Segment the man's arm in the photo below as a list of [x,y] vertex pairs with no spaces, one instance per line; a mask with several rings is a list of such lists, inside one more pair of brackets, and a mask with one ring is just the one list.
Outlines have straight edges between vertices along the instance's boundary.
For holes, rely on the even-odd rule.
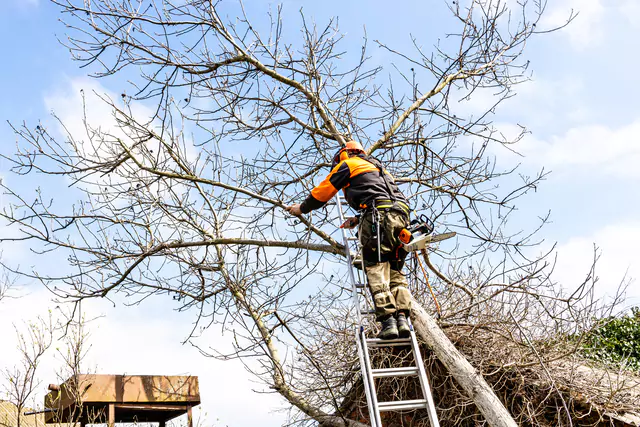
[[295,204],[286,208],[287,211],[293,215],[299,215],[308,213],[323,206],[341,189],[348,184],[350,176],[350,170],[348,165],[345,161],[341,161],[320,184],[315,187],[304,201],[300,204]]
[[[352,229],[356,227],[359,223],[359,215],[355,217],[350,217],[346,218],[344,223],[339,227],[341,228]],[[302,214],[301,208],[301,204],[295,204],[284,208],[292,215],[298,216]]]

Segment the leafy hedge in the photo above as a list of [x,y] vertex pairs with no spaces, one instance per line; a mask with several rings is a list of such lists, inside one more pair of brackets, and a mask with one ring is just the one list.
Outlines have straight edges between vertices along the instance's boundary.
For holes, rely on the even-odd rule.
[[640,372],[640,307],[635,307],[629,313],[622,317],[611,317],[600,320],[594,329],[588,333],[584,342],[583,350],[583,354],[588,357],[603,363],[616,365]]

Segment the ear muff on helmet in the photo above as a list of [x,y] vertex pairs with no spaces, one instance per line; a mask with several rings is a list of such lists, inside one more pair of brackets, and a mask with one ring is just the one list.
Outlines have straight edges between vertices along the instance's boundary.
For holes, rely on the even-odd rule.
[[332,169],[339,163],[347,158],[348,158],[348,154],[346,150],[346,148],[341,148],[334,154],[332,164]]
[[339,163],[344,160],[346,160],[350,157],[348,152],[352,151],[346,148],[342,148],[334,155],[332,164],[332,168],[336,166]]

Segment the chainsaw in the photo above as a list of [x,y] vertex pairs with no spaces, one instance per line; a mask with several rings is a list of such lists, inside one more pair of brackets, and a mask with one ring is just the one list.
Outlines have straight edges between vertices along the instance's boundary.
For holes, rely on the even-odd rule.
[[411,252],[426,249],[426,246],[430,243],[441,241],[454,237],[457,233],[451,232],[435,235],[433,234],[434,228],[433,222],[424,214],[411,221],[409,227],[402,229],[398,237],[404,245],[404,249],[408,252]]
[[[439,234],[433,234],[434,229],[433,222],[427,216],[423,214],[416,219],[412,220],[408,228],[403,228],[398,236],[407,252],[415,252],[420,251],[425,258],[426,256],[426,249],[428,244],[441,241],[446,240],[455,236],[456,232],[450,232]],[[359,254],[354,256],[351,264],[358,269],[362,269],[362,259]]]

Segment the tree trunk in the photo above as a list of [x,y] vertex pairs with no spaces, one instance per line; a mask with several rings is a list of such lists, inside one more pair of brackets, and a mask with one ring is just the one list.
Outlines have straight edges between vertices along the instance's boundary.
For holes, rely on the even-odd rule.
[[484,379],[455,347],[439,327],[436,322],[417,301],[413,300],[412,315],[413,324],[416,332],[434,352],[437,357],[474,402],[489,424],[494,427],[517,427],[517,424],[491,388]]

